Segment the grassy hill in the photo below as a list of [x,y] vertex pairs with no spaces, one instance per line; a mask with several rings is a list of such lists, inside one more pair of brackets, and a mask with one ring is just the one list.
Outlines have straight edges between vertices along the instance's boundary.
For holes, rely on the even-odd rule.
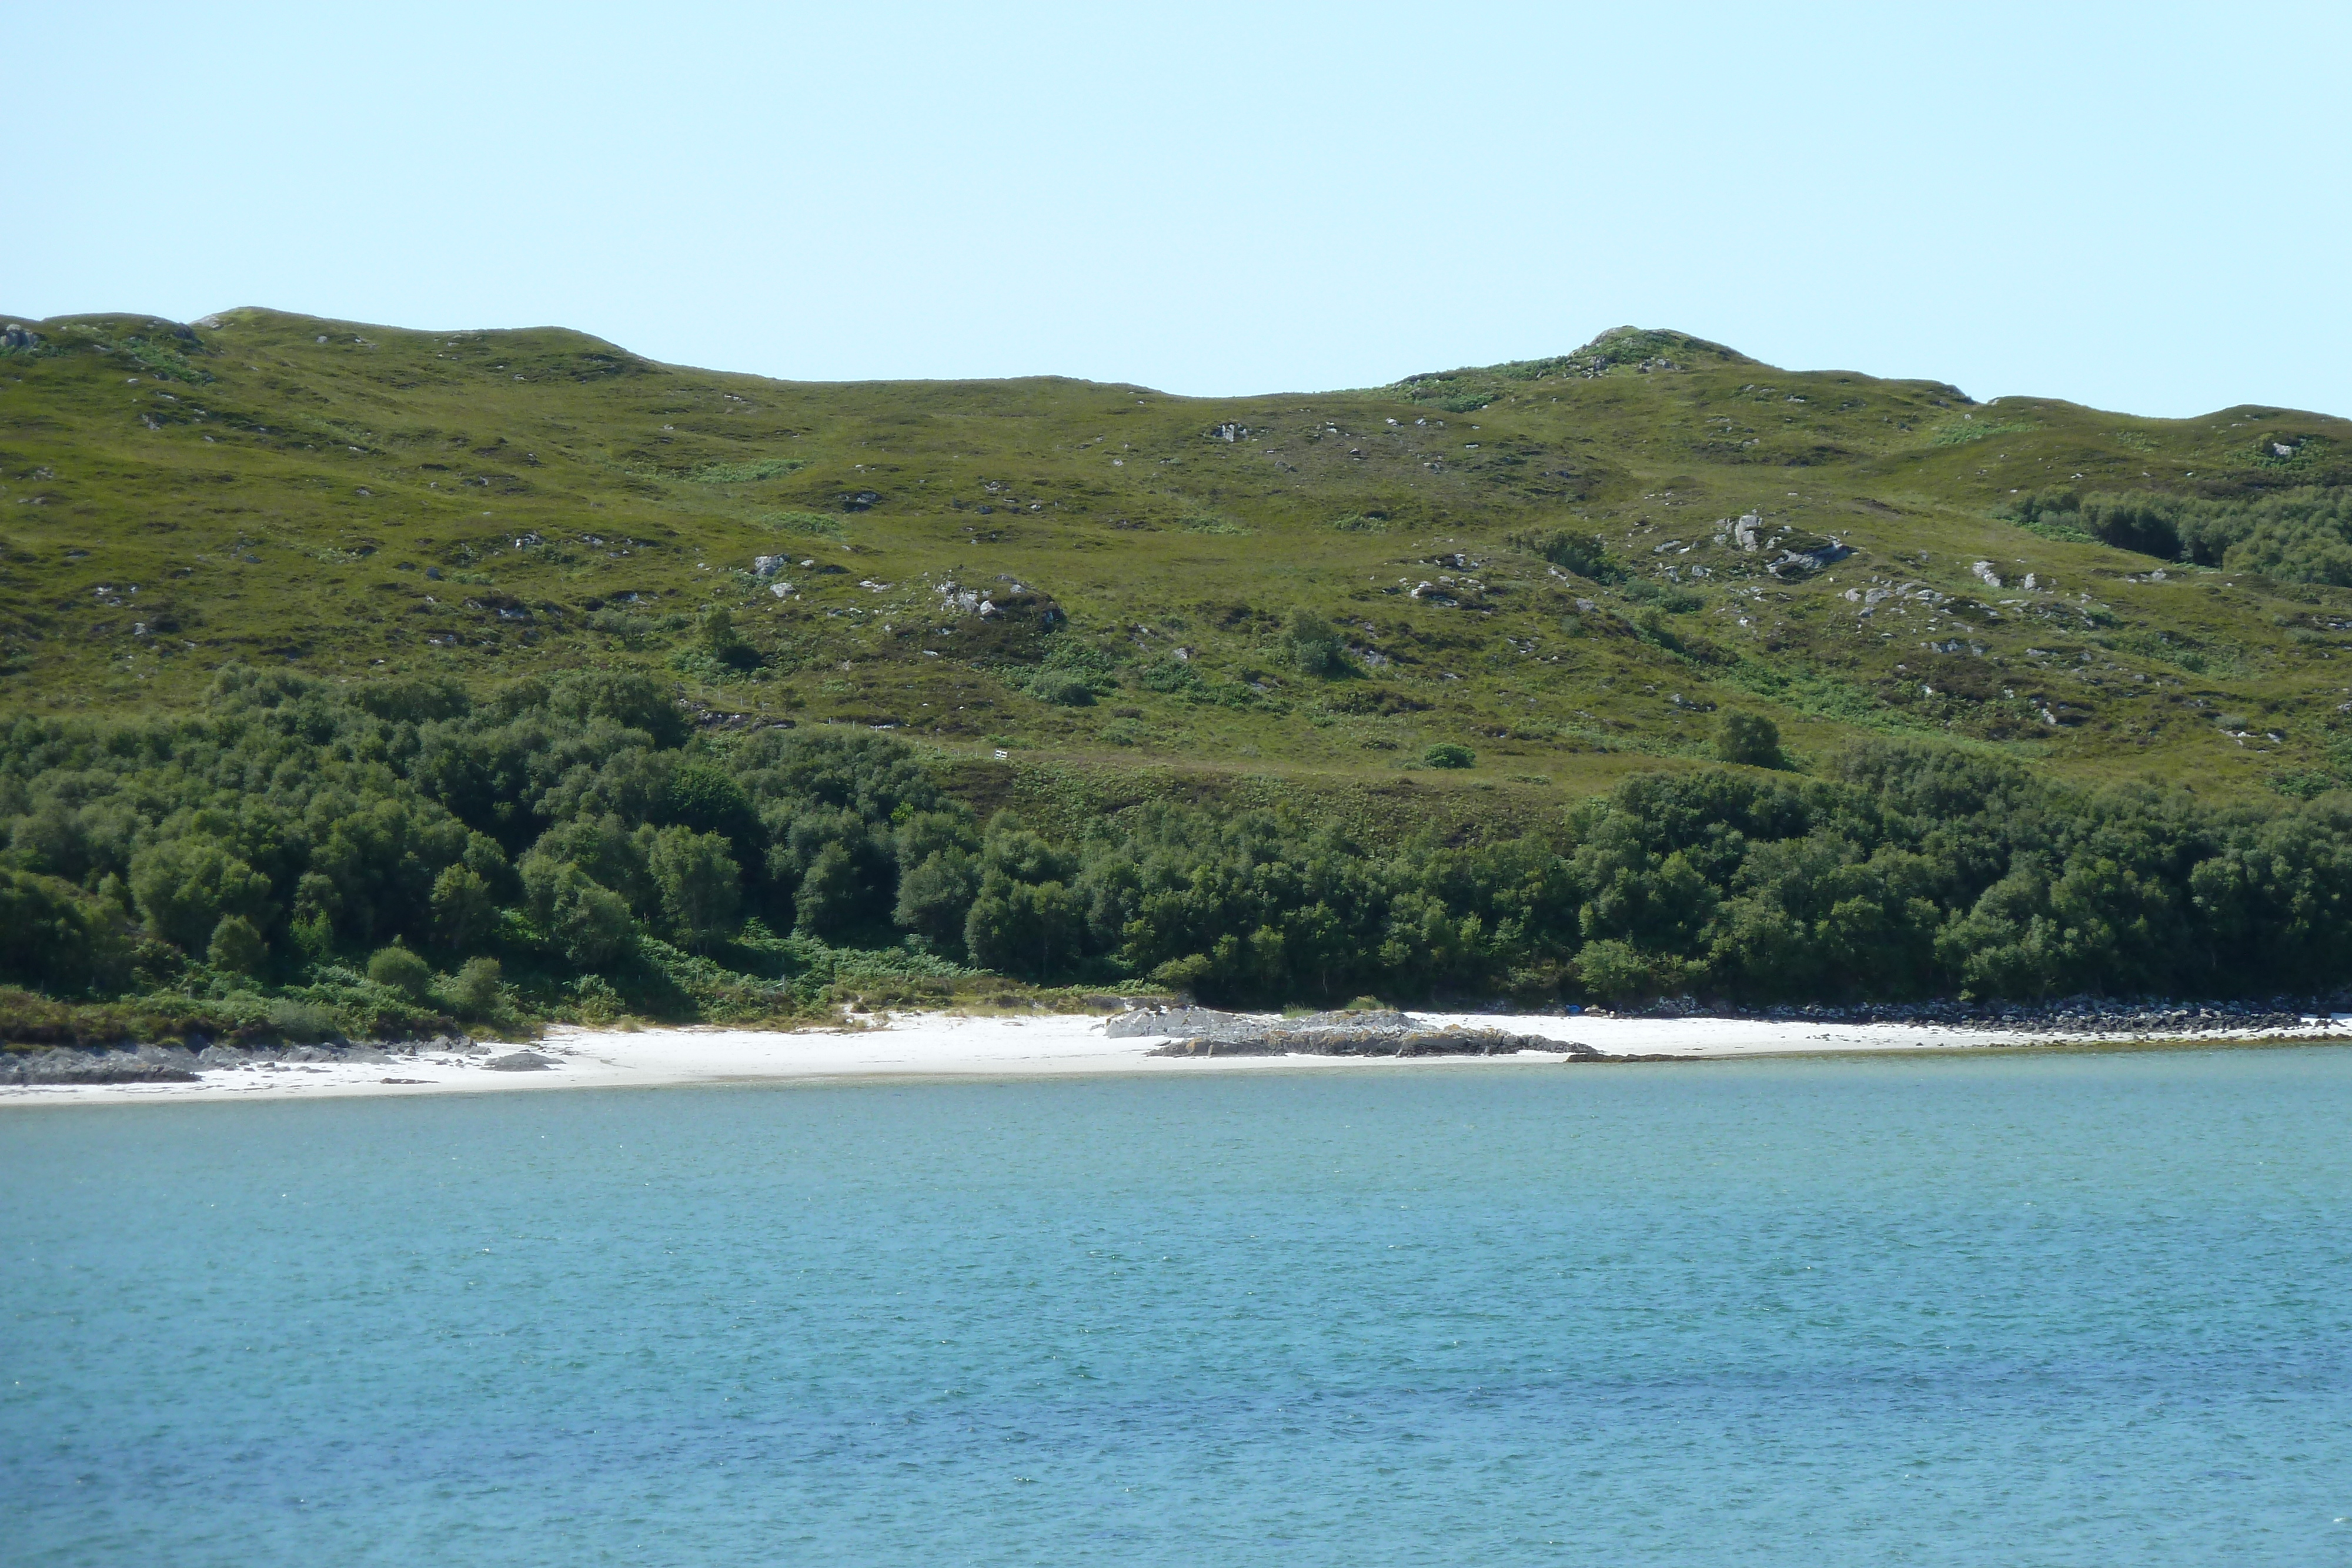
[[[0,640],[8,708],[95,715],[186,708],[226,664],[294,667],[340,682],[436,672],[477,686],[583,665],[640,665],[676,684],[704,721],[881,726],[973,765],[971,788],[1090,811],[1139,788],[1336,792],[1404,819],[1475,789],[1477,811],[1519,812],[1704,755],[1726,709],[1770,716],[1801,767],[1864,733],[1942,737],[2089,780],[2147,774],[2214,789],[2310,791],[2336,775],[2352,603],[2326,558],[2116,520],[2079,497],[2137,497],[2168,517],[2336,494],[2352,477],[2346,421],[2264,407],[2153,421],[2022,396],[1980,405],[1948,384],[1777,369],[1683,334],[1622,329],[1560,358],[1423,375],[1358,392],[1199,399],[1072,381],[808,384],[669,367],[562,329],[431,334],[240,309],[186,327],[129,315],[24,322],[0,349]],[[1425,769],[1428,747],[1451,741],[1475,753],[1469,770]]]
[[2317,994],[2352,981],[2352,449],[2343,420],[2251,407],[2172,423],[1834,371],[1788,372],[1682,334],[1622,329],[1559,358],[1428,374],[1363,391],[1198,400],[1069,381],[804,385],[666,367],[562,330],[427,335],[244,310],[189,325],[114,317],[6,325],[0,360],[0,1042],[186,1036],[306,1039],[568,1018],[777,1019],[857,999],[998,996],[1005,984],[1163,988],[1250,1003],[1445,997],[1538,1005],[1695,994],[1742,1003],[2119,993]]

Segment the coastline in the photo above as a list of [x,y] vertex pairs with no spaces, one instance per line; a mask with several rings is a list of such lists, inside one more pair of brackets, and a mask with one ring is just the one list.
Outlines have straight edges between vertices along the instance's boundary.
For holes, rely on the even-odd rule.
[[[192,1082],[0,1085],[0,1107],[283,1100],[729,1083],[1308,1071],[1399,1071],[1450,1066],[1604,1068],[1612,1061],[1711,1061],[1761,1056],[1946,1053],[1990,1051],[2127,1049],[2352,1041],[2352,1015],[2307,1016],[2299,1029],[2255,1029],[2176,1034],[2062,1034],[1935,1025],[1703,1017],[1670,1018],[1433,1013],[1416,1016],[1440,1027],[1501,1030],[1562,1041],[1564,1049],[1492,1056],[1152,1055],[1171,1035],[1106,1036],[1102,1015],[975,1016],[909,1012],[834,1028],[774,1032],[708,1026],[629,1030],[551,1029],[541,1041],[474,1051],[427,1049],[393,1060],[274,1062],[199,1073]],[[494,1070],[487,1062],[524,1049],[551,1063],[540,1071]],[[1565,1048],[1571,1040],[1600,1053],[1580,1061]]]

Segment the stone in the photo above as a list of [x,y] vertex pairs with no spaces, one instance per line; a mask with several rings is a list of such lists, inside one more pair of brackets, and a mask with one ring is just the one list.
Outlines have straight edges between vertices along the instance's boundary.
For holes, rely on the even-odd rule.
[[31,1085],[117,1084],[136,1082],[197,1082],[198,1057],[184,1048],[144,1045],[127,1050],[94,1050],[61,1047],[0,1059],[0,1082]]
[[1109,1019],[1104,1030],[1108,1038],[1170,1037],[1192,1035],[1221,1029],[1240,1029],[1254,1022],[1245,1016],[1192,1007],[1137,1009]]
[[532,1071],[548,1070],[557,1065],[554,1060],[530,1051],[519,1051],[494,1057],[482,1064],[487,1070],[505,1071]]

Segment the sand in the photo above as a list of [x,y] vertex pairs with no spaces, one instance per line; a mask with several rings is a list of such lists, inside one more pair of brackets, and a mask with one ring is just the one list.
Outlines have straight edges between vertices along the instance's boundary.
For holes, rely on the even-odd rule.
[[[657,1086],[719,1082],[1269,1071],[1407,1071],[1437,1070],[1559,1068],[1567,1053],[1531,1051],[1496,1058],[1152,1057],[1157,1038],[1107,1039],[1100,1016],[978,1017],[928,1013],[898,1015],[841,1028],[781,1032],[701,1027],[627,1030],[557,1028],[530,1048],[556,1063],[540,1071],[500,1071],[481,1065],[490,1056],[428,1055],[375,1063],[289,1064],[203,1073],[196,1082],[0,1087],[0,1106],[187,1103]],[[1716,1018],[1647,1019],[1430,1014],[1432,1023],[1492,1028],[1583,1043],[1611,1056],[1703,1060],[1770,1055],[2012,1050],[2099,1044],[2099,1039],[1892,1024],[1845,1024]],[[2312,1018],[2294,1039],[2352,1040],[2352,1015]],[[2134,1037],[2105,1043],[2218,1044],[2291,1038],[2244,1031],[2176,1040]]]

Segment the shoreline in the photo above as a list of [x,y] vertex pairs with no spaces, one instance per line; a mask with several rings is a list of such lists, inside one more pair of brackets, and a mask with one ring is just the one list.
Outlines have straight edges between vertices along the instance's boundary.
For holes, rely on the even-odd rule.
[[[758,1082],[1092,1076],[1280,1071],[1407,1071],[1452,1066],[1604,1068],[1612,1063],[1718,1061],[1766,1056],[1844,1056],[2018,1051],[2144,1050],[2352,1042],[2352,1015],[2305,1016],[2299,1028],[2097,1035],[1934,1025],[1702,1017],[1669,1018],[1436,1013],[1415,1015],[1438,1027],[1503,1030],[1564,1042],[1561,1051],[1524,1050],[1513,1054],[1413,1056],[1286,1054],[1163,1056],[1150,1054],[1179,1035],[1106,1035],[1104,1015],[979,1016],[908,1012],[833,1028],[776,1032],[708,1026],[631,1030],[551,1029],[541,1040],[465,1050],[432,1045],[389,1060],[261,1062],[198,1073],[193,1081],[0,1085],[0,1109],[55,1105],[207,1103]],[[488,1062],[520,1050],[550,1063],[534,1070],[491,1069]],[[1598,1053],[1570,1054],[1570,1040]]]

